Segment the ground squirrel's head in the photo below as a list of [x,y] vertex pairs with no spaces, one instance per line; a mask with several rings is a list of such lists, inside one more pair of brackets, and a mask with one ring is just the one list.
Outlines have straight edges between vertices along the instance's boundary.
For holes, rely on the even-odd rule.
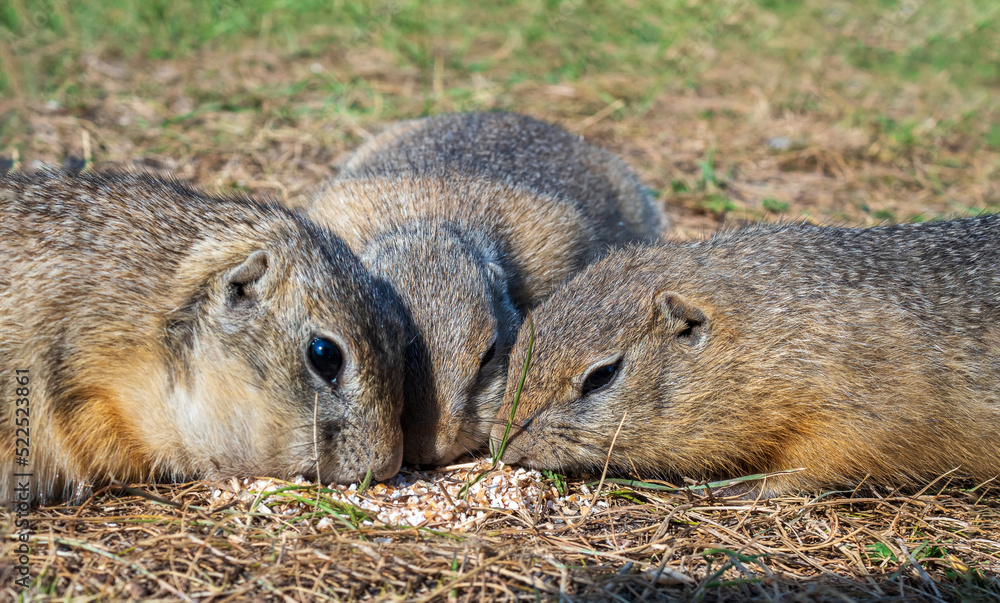
[[370,243],[362,255],[370,270],[392,282],[406,306],[414,327],[407,349],[404,413],[404,459],[411,463],[441,464],[482,447],[486,442],[502,396],[505,374],[505,360],[519,323],[518,311],[511,302],[507,287],[507,271],[487,244],[467,238],[473,235],[445,223],[419,222],[380,236]]
[[183,451],[168,452],[167,457],[187,457],[179,464],[208,475],[316,475],[323,481],[350,482],[363,478],[369,469],[377,480],[395,475],[401,462],[402,363],[406,328],[400,307],[390,288],[372,277],[340,240],[305,223],[295,222],[294,227],[231,246],[212,241],[191,253],[190,263],[219,262],[188,303],[168,315],[165,326],[168,347],[185,369],[176,375],[166,431],[179,428],[183,433],[164,433],[165,441],[180,440]]
[[700,385],[710,378],[691,377],[713,371],[711,357],[720,358],[713,348],[725,337],[711,305],[694,294],[666,286],[661,274],[670,270],[669,265],[658,265],[640,248],[615,253],[585,270],[529,314],[511,352],[505,398],[492,432],[492,446],[497,449],[507,427],[533,327],[532,355],[512,421],[503,461],[568,472],[601,470],[614,441],[610,462],[612,468],[700,476],[718,460],[707,442],[726,438],[712,417],[720,414],[712,404],[712,393]]

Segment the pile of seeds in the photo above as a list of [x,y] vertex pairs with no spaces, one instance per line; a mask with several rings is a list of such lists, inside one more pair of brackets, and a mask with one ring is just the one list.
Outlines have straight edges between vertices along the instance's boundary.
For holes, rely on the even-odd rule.
[[317,494],[311,482],[300,477],[290,482],[270,479],[235,480],[214,492],[213,498],[223,504],[239,499],[250,502],[254,510],[268,514],[274,513],[308,520],[310,510],[321,509],[326,514],[316,525],[320,528],[333,528],[338,518],[347,515],[365,526],[382,525],[422,527],[458,531],[468,531],[497,516],[519,515],[534,525],[541,523],[555,526],[590,513],[593,504],[599,509],[608,507],[605,500],[594,501],[592,491],[585,485],[577,486],[572,493],[548,481],[536,470],[499,465],[491,471],[489,460],[450,466],[432,471],[403,471],[391,479],[360,491],[358,484],[329,486]]

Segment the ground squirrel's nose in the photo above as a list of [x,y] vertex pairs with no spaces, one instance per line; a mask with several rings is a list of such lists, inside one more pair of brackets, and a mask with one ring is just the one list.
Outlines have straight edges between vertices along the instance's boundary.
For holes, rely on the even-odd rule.
[[[449,436],[443,432],[443,427],[447,425],[445,421],[439,422],[405,421],[406,427],[404,434],[404,458],[407,463],[426,465],[438,464],[441,459],[447,455],[446,444],[449,440]],[[452,436],[449,441],[455,441]]]
[[513,465],[522,465],[526,457],[525,456],[522,451],[508,444],[503,453],[500,459],[504,464]]
[[398,439],[373,456],[371,464],[372,477],[379,481],[388,479],[397,474],[402,465],[403,455],[402,437],[401,433]]
[[396,475],[401,467],[402,461],[402,453],[400,450],[400,453],[387,461],[372,467],[372,474],[373,478],[379,481],[386,480]]

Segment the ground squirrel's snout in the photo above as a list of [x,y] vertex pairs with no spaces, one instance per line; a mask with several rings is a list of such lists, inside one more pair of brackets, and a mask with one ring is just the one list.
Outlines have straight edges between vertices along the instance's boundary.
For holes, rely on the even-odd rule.
[[412,421],[404,416],[404,453],[407,462],[421,465],[433,462],[439,456],[432,445],[437,439],[437,425],[433,423]]
[[384,452],[377,454],[371,466],[372,475],[377,480],[386,480],[396,475],[401,468],[403,456],[403,447],[399,445],[388,446]]
[[508,446],[504,451],[500,458],[503,463],[509,465],[524,465],[528,458],[524,453],[516,448],[517,447]]
[[502,397],[505,353],[516,319],[516,311],[506,296],[501,296],[487,276],[491,271],[483,267],[484,259],[451,225],[423,227],[399,232],[397,237],[381,245],[378,257],[372,256],[371,269],[397,283],[406,283],[399,292],[408,309],[415,333],[408,344],[403,419],[405,461],[425,465],[440,465],[481,449],[489,440],[489,424]]
[[407,462],[422,465],[439,465],[447,463],[467,453],[474,452],[481,447],[486,438],[478,434],[478,428],[468,425],[468,421],[449,415],[440,418],[436,417],[434,421],[408,420],[405,416],[403,421],[405,458]]
[[401,467],[402,456],[399,454],[399,458],[394,462],[382,465],[377,468],[373,467],[372,474],[374,479],[378,481],[388,480],[396,475]]
[[398,428],[391,430],[370,428],[358,431],[350,429],[333,434],[320,444],[320,460],[317,467],[315,460],[305,460],[300,471],[314,478],[319,470],[319,481],[326,483],[350,484],[362,482],[370,472],[372,478],[379,481],[388,479],[397,474],[402,464],[402,433]]

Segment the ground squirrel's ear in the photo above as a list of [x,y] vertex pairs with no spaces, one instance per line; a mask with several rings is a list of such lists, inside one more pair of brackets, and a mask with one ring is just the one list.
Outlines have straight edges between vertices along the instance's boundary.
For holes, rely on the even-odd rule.
[[272,256],[267,250],[255,250],[242,263],[226,272],[224,276],[224,280],[227,287],[229,303],[234,304],[261,298],[271,293],[275,283],[274,273],[275,269],[272,265]]
[[691,343],[698,343],[703,337],[708,324],[708,319],[704,312],[682,295],[674,291],[656,290],[653,294],[653,306],[651,311],[652,317],[668,328],[671,333],[676,339]]

